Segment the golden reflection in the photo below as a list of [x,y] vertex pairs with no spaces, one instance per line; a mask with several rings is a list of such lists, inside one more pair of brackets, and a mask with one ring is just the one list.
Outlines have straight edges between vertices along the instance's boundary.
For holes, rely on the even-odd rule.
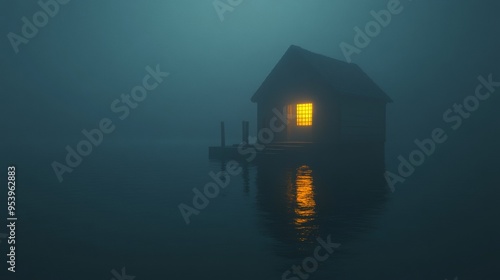
[[313,223],[316,216],[316,205],[312,173],[312,171],[309,166],[303,165],[297,169],[294,183],[289,179],[288,189],[289,191],[288,196],[293,205],[294,217],[294,225],[298,230],[300,241],[305,241],[315,227]]

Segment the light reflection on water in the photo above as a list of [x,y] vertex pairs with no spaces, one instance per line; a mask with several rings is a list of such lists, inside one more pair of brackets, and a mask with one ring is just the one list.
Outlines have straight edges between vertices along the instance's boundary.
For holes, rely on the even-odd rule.
[[314,223],[316,213],[315,209],[316,205],[314,187],[313,182],[312,171],[309,166],[303,165],[296,169],[295,180],[288,180],[287,190],[289,199],[289,203],[291,203],[294,214],[294,224],[298,234],[299,241],[306,241],[307,238],[315,228]]
[[[110,275],[109,270],[123,265],[140,279],[162,279],[166,271],[177,279],[280,279],[283,272],[311,255],[318,243],[316,237],[332,236],[332,241],[343,244],[310,279],[368,279],[372,270],[363,271],[359,267],[369,267],[380,272],[396,276],[403,275],[412,264],[399,263],[399,268],[391,265],[402,256],[439,259],[442,255],[433,256],[426,250],[414,256],[408,255],[408,249],[426,248],[427,239],[420,239],[422,230],[450,249],[460,242],[460,238],[450,238],[449,232],[464,230],[468,237],[478,233],[477,227],[486,228],[486,221],[494,221],[495,208],[481,200],[475,206],[486,218],[466,228],[449,209],[450,204],[441,205],[441,200],[430,200],[431,207],[423,213],[445,213],[450,220],[436,231],[437,220],[430,224],[429,220],[433,215],[419,217],[423,208],[419,199],[391,204],[391,211],[384,211],[386,201],[385,186],[365,174],[366,169],[338,170],[327,163],[308,161],[275,161],[245,166],[240,176],[231,177],[231,183],[187,227],[177,209],[179,202],[192,203],[192,187],[200,188],[210,180],[207,172],[223,170],[221,162],[207,167],[204,152],[188,149],[167,149],[163,146],[141,149],[125,145],[101,150],[90,157],[60,185],[56,182],[52,168],[38,168],[49,164],[60,151],[60,146],[47,150],[29,150],[26,157],[16,156],[15,162],[24,175],[20,174],[19,196],[24,202],[22,207],[24,226],[18,233],[20,239],[30,243],[25,248],[20,279],[33,279],[22,274],[29,274],[38,279],[63,279],[69,275],[71,279],[101,279]],[[496,248],[498,243],[490,243],[499,227],[492,223],[487,226],[491,233],[479,231],[482,237],[467,249],[468,255],[477,256],[486,248]],[[442,253],[449,258],[435,266],[429,265],[428,270],[454,271],[455,264],[464,260],[459,251],[456,255]],[[456,203],[462,203],[471,188],[468,184],[458,184],[448,188],[446,193],[456,192]],[[497,193],[492,186],[478,195],[492,197],[485,202],[493,203]],[[384,228],[371,232],[381,222],[376,219],[379,214],[391,216],[384,220]],[[490,257],[486,255],[475,263],[488,268],[495,264],[483,262]],[[414,240],[403,246],[386,246],[393,241]],[[439,185],[429,184],[429,194],[434,194]],[[58,270],[46,270],[54,261],[59,264]],[[127,157],[117,157],[125,148]],[[408,230],[402,231],[398,228],[408,224]],[[221,270],[228,275],[220,277]],[[401,197],[402,191],[392,198]]]
[[335,167],[327,162],[308,160],[267,160],[257,163],[256,168],[256,201],[261,219],[261,224],[267,235],[275,239],[274,251],[277,256],[292,259],[298,259],[308,256],[317,245],[317,238],[331,235],[332,239],[339,243],[346,243],[355,240],[360,234],[371,232],[375,226],[373,217],[377,216],[383,208],[386,200],[386,193],[385,186],[378,181],[383,180],[383,176],[376,174],[372,175],[365,171],[363,176],[356,176],[356,172],[347,167]]

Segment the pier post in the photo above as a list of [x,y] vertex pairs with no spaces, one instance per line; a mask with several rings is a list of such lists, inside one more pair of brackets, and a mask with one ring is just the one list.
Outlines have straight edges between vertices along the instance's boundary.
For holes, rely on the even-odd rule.
[[222,121],[220,125],[221,125],[221,147],[225,147],[225,131],[224,122]]
[[249,132],[249,122],[247,121],[243,121],[242,124],[242,141],[248,144]]

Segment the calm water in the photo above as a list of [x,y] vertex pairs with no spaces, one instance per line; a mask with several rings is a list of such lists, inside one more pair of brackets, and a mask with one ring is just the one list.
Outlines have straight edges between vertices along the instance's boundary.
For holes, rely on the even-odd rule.
[[[206,146],[210,143],[108,142],[95,149],[60,185],[49,163],[65,158],[64,146],[25,147],[6,151],[6,158],[17,165],[17,203],[19,220],[17,230],[17,279],[112,279],[111,270],[125,268],[128,275],[136,276],[135,280],[158,279],[281,279],[283,273],[309,256],[313,256],[319,237],[341,244],[307,279],[455,279],[499,279],[499,186],[494,165],[470,158],[448,165],[443,157],[436,157],[421,167],[415,175],[391,193],[378,180],[364,177],[360,170],[340,176],[325,163],[303,162],[273,162],[247,166],[242,174],[231,178],[230,184],[198,215],[191,216],[191,225],[186,225],[178,209],[179,202],[192,205],[193,187],[201,188],[211,180],[207,173],[220,170],[222,164],[208,161]],[[1,242],[2,262],[5,258],[6,242]]]

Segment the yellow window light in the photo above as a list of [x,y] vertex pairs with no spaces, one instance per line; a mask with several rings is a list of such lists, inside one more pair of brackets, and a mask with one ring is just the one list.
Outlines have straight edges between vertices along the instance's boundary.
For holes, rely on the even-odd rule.
[[302,104],[297,104],[296,111],[297,109],[297,113],[296,122],[297,126],[312,126],[313,110],[313,104],[311,103],[304,103]]

